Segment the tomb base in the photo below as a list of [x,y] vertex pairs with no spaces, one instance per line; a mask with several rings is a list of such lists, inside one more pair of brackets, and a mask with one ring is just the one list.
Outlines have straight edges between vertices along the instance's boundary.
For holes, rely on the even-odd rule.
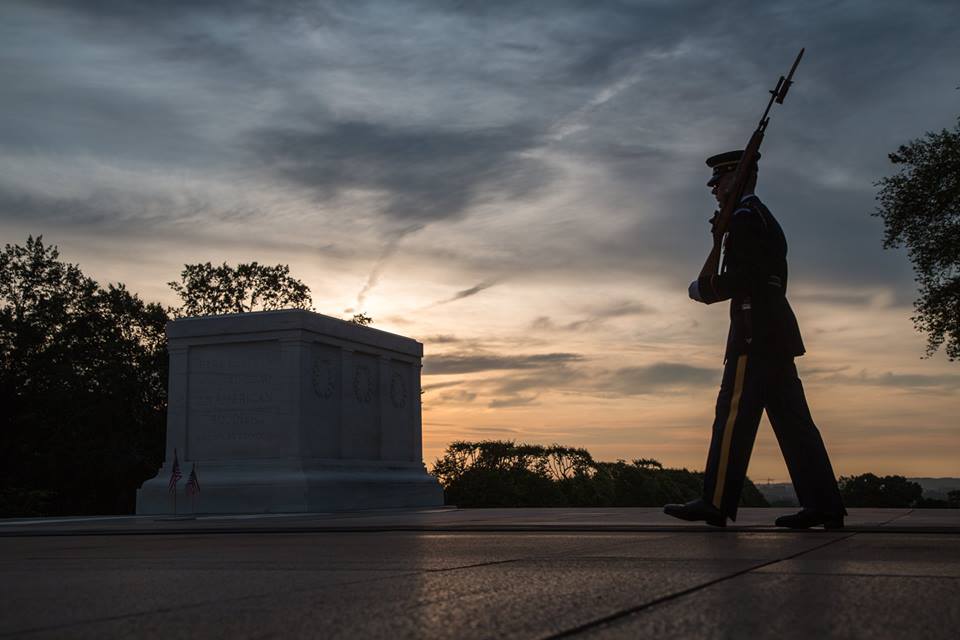
[[[197,472],[201,488],[198,496],[188,497],[185,492],[186,472],[177,487],[176,514],[200,513],[211,514],[324,512],[331,511],[435,506],[443,504],[442,489],[434,478],[426,473],[422,464],[379,464],[356,465],[317,460],[303,461],[304,465],[279,463],[265,464],[261,461],[225,464],[205,463]],[[156,477],[144,483],[137,495],[137,514],[174,514],[174,499],[168,489],[169,464]]]

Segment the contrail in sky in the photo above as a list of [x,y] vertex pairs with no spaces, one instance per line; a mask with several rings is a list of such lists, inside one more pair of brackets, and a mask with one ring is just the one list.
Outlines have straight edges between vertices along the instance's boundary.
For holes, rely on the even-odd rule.
[[579,108],[561,118],[550,130],[549,141],[558,142],[571,135],[588,127],[583,121],[588,115],[608,102],[630,87],[639,82],[643,75],[639,71],[628,75],[609,86],[601,90],[590,100]]
[[497,279],[489,279],[481,282],[469,288],[456,292],[452,297],[438,301],[428,306],[433,307],[463,299],[477,294],[497,284],[500,281]]
[[[369,275],[366,282],[358,294],[357,298],[356,311],[363,312],[366,298],[369,293],[378,283],[383,270],[389,260],[396,251],[401,241],[404,237],[422,229],[424,225],[412,225],[401,230],[387,242]],[[352,312],[354,309],[348,309],[347,312]]]

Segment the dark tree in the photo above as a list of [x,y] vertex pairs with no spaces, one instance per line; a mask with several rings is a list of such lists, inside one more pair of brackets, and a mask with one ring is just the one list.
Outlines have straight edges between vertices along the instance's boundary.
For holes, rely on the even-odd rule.
[[155,473],[163,454],[167,364],[164,333],[167,316],[161,305],[145,303],[121,285],[101,287],[74,265],[61,262],[56,247],[44,245],[41,237],[28,238],[25,246],[7,244],[0,256],[0,407],[0,515],[119,513],[132,512],[135,488]]
[[434,473],[443,486],[446,503],[466,507],[511,507],[564,506],[566,502],[562,492],[549,476],[546,448],[538,445],[519,445],[509,441],[484,441],[475,443],[469,442],[454,442],[448,448],[444,456],[434,464]]
[[923,492],[921,485],[908,480],[902,476],[891,476],[879,477],[871,473],[856,476],[847,476],[839,478],[839,485],[844,504],[849,507],[902,508],[914,506],[921,500]]
[[185,265],[178,281],[167,283],[180,297],[182,304],[171,310],[177,317],[239,313],[263,310],[274,310],[287,308],[310,309],[312,304],[309,288],[301,281],[291,276],[288,265],[265,266],[255,262],[239,265],[235,268],[225,263],[216,267],[209,262]]
[[947,493],[947,499],[948,505],[952,508],[960,508],[960,490],[952,490]]
[[349,322],[362,326],[367,326],[373,323],[373,319],[368,315],[361,312],[353,315]]
[[884,248],[905,246],[916,273],[920,293],[914,304],[916,312],[913,319],[916,328],[928,336],[926,355],[931,356],[944,342],[947,357],[952,361],[960,358],[960,119],[954,131],[943,130],[913,141],[889,155],[891,162],[900,166],[899,174],[879,180],[878,209],[872,214],[882,218],[885,226]]
[[[434,463],[433,473],[444,488],[446,503],[467,507],[530,506],[576,506],[605,507],[628,506],[660,506],[669,502],[683,502],[701,496],[703,488],[703,475],[683,469],[664,469],[658,461],[650,459],[638,459],[629,464],[622,460],[615,462],[597,462],[586,449],[566,447],[555,444],[548,447],[504,441],[459,442],[451,443],[442,457]],[[764,498],[747,478],[740,503],[744,506],[768,506]]]

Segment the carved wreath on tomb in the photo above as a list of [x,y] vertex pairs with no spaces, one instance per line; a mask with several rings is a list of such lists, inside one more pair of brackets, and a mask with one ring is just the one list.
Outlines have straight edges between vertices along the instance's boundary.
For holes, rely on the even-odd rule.
[[390,394],[391,401],[394,407],[399,409],[404,407],[406,403],[406,398],[407,394],[405,384],[403,378],[400,373],[394,372],[391,379]]
[[317,358],[314,362],[312,376],[313,389],[318,396],[324,399],[328,399],[332,397],[335,391],[335,375],[333,363],[329,360]]
[[356,367],[354,378],[354,391],[356,399],[362,403],[369,403],[373,398],[375,394],[375,383],[369,367],[362,365]]

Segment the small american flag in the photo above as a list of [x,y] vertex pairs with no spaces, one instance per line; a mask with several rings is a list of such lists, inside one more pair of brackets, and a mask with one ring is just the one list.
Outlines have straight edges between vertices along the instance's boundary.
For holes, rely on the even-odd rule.
[[174,458],[172,470],[168,486],[168,491],[172,494],[176,494],[176,487],[177,483],[182,477],[176,449],[174,451]]
[[198,478],[196,471],[196,464],[193,463],[186,486],[186,496],[196,496],[200,494],[200,488]]

